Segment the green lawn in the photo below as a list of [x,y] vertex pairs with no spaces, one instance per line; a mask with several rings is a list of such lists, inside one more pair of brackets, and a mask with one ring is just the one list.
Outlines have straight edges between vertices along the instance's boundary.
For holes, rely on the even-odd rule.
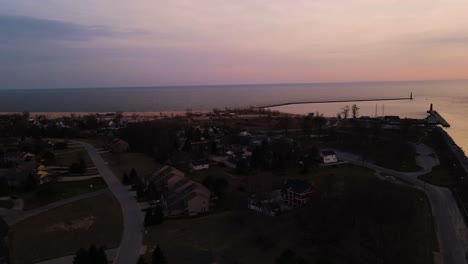
[[62,152],[57,152],[55,155],[56,164],[54,165],[60,166],[69,167],[71,164],[79,162],[80,158],[83,158],[85,162],[88,167],[94,167],[94,165],[89,156],[87,152],[87,151],[80,147],[79,150],[76,151],[72,149],[70,150],[66,150]]
[[37,190],[32,192],[18,194],[24,201],[25,205],[24,209],[27,210],[32,209],[46,205],[60,200],[69,198],[86,193],[96,191],[108,187],[102,178],[94,178],[89,180],[68,182],[57,182],[47,183],[39,186]]
[[26,219],[10,227],[8,240],[12,263],[21,264],[33,263],[75,254],[78,249],[82,247],[88,248],[92,244],[99,246],[104,246],[110,249],[118,247],[121,239],[123,221],[120,206],[118,202],[110,192],[105,192],[96,196],[70,203]]
[[374,171],[369,169],[351,164],[342,164],[338,165],[313,168],[309,169],[305,174],[301,168],[291,168],[284,172],[278,174],[283,179],[303,179],[312,181],[318,190],[327,191],[335,193],[343,191],[347,185],[354,184],[359,184],[366,181],[370,177],[374,176]]
[[[207,216],[190,219],[167,220],[161,225],[149,227],[144,239],[149,248],[159,243],[170,263],[192,263],[195,259],[206,262],[206,255],[222,258],[234,263],[274,263],[277,256],[286,248],[291,248],[309,263],[379,263],[375,258],[367,259],[369,253],[371,257],[386,258],[382,263],[419,264],[433,264],[433,252],[438,250],[437,240],[434,230],[430,204],[424,193],[418,190],[385,181],[381,181],[371,176],[371,171],[354,166],[345,166],[317,169],[315,175],[327,176],[330,171],[341,177],[350,175],[355,177],[349,178],[350,191],[341,196],[318,199],[308,208],[292,210],[276,217],[270,217],[245,209],[245,200],[242,207],[213,212]],[[363,253],[358,256],[353,255],[357,247]],[[144,256],[148,262],[151,258],[151,250]]]
[[420,176],[418,178],[433,185],[445,187],[449,187],[453,185],[453,181],[450,179],[448,170],[442,166],[440,165],[435,167],[434,167],[432,172],[431,173]]
[[214,165],[210,165],[210,168],[205,170],[196,171],[189,174],[188,176],[192,179],[199,182],[203,182],[204,179],[209,176],[219,177],[232,175],[236,177],[240,177],[240,175],[236,175],[235,169],[226,166]]

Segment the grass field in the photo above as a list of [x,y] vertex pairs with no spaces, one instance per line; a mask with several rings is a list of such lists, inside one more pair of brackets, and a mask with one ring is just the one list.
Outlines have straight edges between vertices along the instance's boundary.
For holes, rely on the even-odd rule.
[[[309,263],[320,263],[319,260],[325,258],[335,264],[348,263],[354,256],[353,250],[358,246],[363,255],[369,252],[381,258],[383,253],[389,263],[427,264],[432,263],[432,251],[439,251],[433,225],[430,203],[424,193],[412,188],[375,179],[373,171],[349,164],[316,168],[303,175],[299,169],[295,169],[271,176],[309,179],[316,183],[317,188],[338,195],[315,200],[311,203],[311,207],[293,210],[277,217],[269,217],[246,209],[246,199],[232,189],[225,199],[216,203],[222,203],[222,210],[217,210],[208,216],[191,219],[166,220],[161,226],[149,227],[145,240],[149,250],[145,260],[150,261],[151,248],[159,244],[167,257],[169,263],[207,263],[215,261],[230,263],[273,263],[283,250],[290,248]],[[383,243],[384,247],[381,254],[378,243]],[[363,259],[353,259],[357,264]],[[215,170],[210,173],[223,173]],[[380,217],[385,220],[379,224]],[[329,178],[334,181],[329,185]],[[328,245],[329,249],[322,248]]]
[[[314,242],[314,236],[325,236],[310,231],[311,227],[321,228],[315,222],[323,216],[318,212],[314,212],[309,209],[300,209],[277,217],[270,217],[246,210],[229,211],[193,219],[166,220],[161,226],[148,227],[148,233],[145,238],[145,243],[150,249],[159,244],[167,258],[169,263],[209,263],[215,259],[226,261],[226,263],[250,263],[269,264],[274,263],[276,257],[280,255],[283,250],[290,248],[310,263],[319,263],[317,253],[318,249]],[[437,251],[437,243],[433,227],[430,206],[423,194],[417,192],[411,189],[400,190],[407,193],[412,197],[408,203],[417,203],[418,207],[415,213],[416,217],[412,218],[405,223],[389,223],[385,225],[384,234],[386,245],[386,251],[396,263],[427,264],[432,263],[432,251]],[[334,248],[333,255],[326,258],[334,263],[346,263],[348,251],[358,243],[360,236],[345,230],[343,240],[338,248]],[[362,234],[374,230],[375,224],[362,227]],[[146,255],[146,260],[150,261],[151,250]],[[344,230],[341,226],[336,230]]]
[[205,170],[195,171],[189,174],[188,176],[192,179],[199,182],[203,182],[204,179],[209,176],[216,177],[227,177],[229,178],[231,176],[238,177],[240,176],[235,174],[235,169],[226,166],[214,165],[210,165],[210,168]]
[[94,165],[88,154],[86,150],[84,150],[81,146],[75,148],[63,150],[64,151],[55,151],[55,155],[56,163],[57,166],[69,167],[71,164],[79,162],[80,158],[83,158],[88,168],[89,167],[94,167]]
[[420,176],[418,178],[429,183],[433,185],[445,187],[449,187],[453,185],[454,183],[452,179],[450,178],[449,173],[447,169],[440,165],[435,167],[434,167],[431,173]]
[[130,173],[131,168],[135,168],[135,169],[140,177],[147,175],[149,175],[162,166],[158,164],[151,158],[142,153],[106,153],[101,156],[108,162],[109,166],[116,176],[121,180],[122,180],[124,173]]
[[20,193],[17,195],[24,200],[25,210],[33,209],[39,207],[43,206],[50,203],[69,198],[82,194],[99,190],[108,187],[102,178],[93,178],[93,179],[81,181],[61,182],[57,182],[47,183],[40,186],[38,188],[36,191],[25,193]]
[[85,199],[56,208],[34,217],[29,218],[11,227],[9,237],[11,253],[13,263],[20,264],[27,264],[74,254],[79,248],[84,247],[88,248],[90,244],[95,244],[99,246],[105,246],[110,249],[118,246],[121,238],[122,226],[122,217],[119,205],[111,193],[104,193],[95,197]]
[[351,183],[358,184],[366,180],[374,175],[374,171],[363,167],[356,166],[352,164],[341,164],[339,165],[311,168],[305,173],[303,172],[302,168],[291,168],[284,172],[278,173],[282,180],[289,179],[300,179],[309,180],[314,183],[316,188],[322,191],[326,191],[335,193],[342,192],[347,184]]

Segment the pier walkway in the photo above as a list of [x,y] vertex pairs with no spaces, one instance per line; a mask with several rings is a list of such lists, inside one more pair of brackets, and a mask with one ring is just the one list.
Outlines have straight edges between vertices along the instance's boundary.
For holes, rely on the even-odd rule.
[[439,124],[443,126],[444,127],[450,127],[450,125],[437,111],[429,110],[428,112],[429,116],[427,118],[427,122],[431,124]]
[[343,103],[362,102],[383,101],[388,101],[409,100],[413,100],[413,97],[411,93],[410,97],[389,98],[384,98],[364,99],[357,99],[337,100],[332,100],[312,101],[302,101],[294,102],[282,103],[274,104],[263,106],[257,107],[261,109],[266,108],[276,107],[289,105],[304,104],[313,104],[334,103]]

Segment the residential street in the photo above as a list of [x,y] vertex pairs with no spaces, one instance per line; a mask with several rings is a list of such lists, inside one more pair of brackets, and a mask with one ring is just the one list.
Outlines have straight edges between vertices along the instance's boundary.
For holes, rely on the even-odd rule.
[[114,260],[113,264],[131,264],[136,263],[140,255],[140,249],[142,245],[142,241],[143,219],[141,210],[136,200],[120,182],[107,165],[96,149],[90,144],[82,142],[77,142],[84,146],[99,172],[116,198],[120,203],[122,211],[124,223],[122,239]]
[[424,191],[428,197],[431,203],[435,227],[439,244],[440,253],[442,254],[442,263],[449,264],[467,264],[465,254],[468,244],[468,235],[466,226],[463,217],[460,212],[456,202],[450,190],[446,188],[431,185],[420,180],[417,177],[431,172],[433,166],[438,165],[438,160],[430,156],[433,151],[425,145],[414,145],[419,155],[417,158],[418,165],[424,168],[421,171],[409,173],[399,172],[380,167],[364,160],[359,156],[348,153],[337,151],[336,152],[340,160],[344,160],[360,166],[362,166],[397,177],[411,183],[414,187]]

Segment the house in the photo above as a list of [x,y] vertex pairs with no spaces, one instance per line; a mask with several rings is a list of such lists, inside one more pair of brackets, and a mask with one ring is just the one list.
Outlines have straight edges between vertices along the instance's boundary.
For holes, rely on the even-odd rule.
[[247,207],[252,210],[271,216],[276,216],[280,214],[282,210],[280,202],[281,202],[281,194],[277,192],[273,192],[265,195],[258,195],[254,194],[248,198],[248,205]]
[[210,197],[211,193],[206,187],[199,183],[186,178],[177,183],[172,190],[163,194],[162,201],[165,207],[167,215],[176,216],[181,215],[196,216],[196,215],[208,212],[210,207]]
[[129,144],[125,141],[120,139],[115,139],[111,142],[110,147],[111,152],[116,153],[121,153],[128,152],[130,148]]
[[208,212],[210,209],[211,193],[205,186],[186,177],[185,177],[184,173],[174,168],[165,165],[164,167],[155,172],[151,177],[145,180],[146,185],[153,184],[161,191],[161,203],[163,206],[165,214],[169,216],[179,216],[183,215],[192,216]]
[[38,169],[37,167],[37,171],[36,175],[38,176],[39,180],[39,184],[43,184],[49,182],[51,182],[53,180],[50,174],[46,171],[46,167],[43,165],[39,165]]
[[321,160],[324,164],[337,163],[338,161],[337,157],[335,152],[330,150],[322,150],[324,151],[320,151],[320,156]]
[[295,180],[287,180],[284,185],[282,189],[282,194],[283,202],[287,205],[291,207],[301,207],[306,205],[309,201],[312,195],[316,191],[314,187],[311,182],[304,180],[293,179]]
[[151,184],[153,184],[161,191],[172,189],[177,182],[181,180],[185,177],[184,173],[174,168],[168,166],[164,166],[164,167],[160,169],[153,173],[150,177],[145,179],[144,182],[145,185],[148,186]]
[[190,165],[190,168],[195,171],[197,171],[205,169],[209,169],[209,164],[208,160],[199,160],[195,161],[193,159]]

